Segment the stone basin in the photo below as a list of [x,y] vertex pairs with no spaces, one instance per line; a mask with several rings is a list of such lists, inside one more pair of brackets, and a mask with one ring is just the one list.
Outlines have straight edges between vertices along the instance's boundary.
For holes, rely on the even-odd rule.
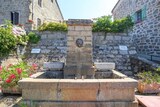
[[[60,79],[46,79],[48,78],[44,76],[46,72],[40,72],[32,76],[32,78],[22,79],[24,80],[19,81],[19,84],[22,89],[22,98],[27,102],[32,101],[36,102],[37,106],[42,107],[51,107],[49,106],[56,107],[97,107],[96,105],[100,105],[99,107],[137,107],[137,103],[135,100],[135,89],[137,86],[137,81],[126,76],[114,70],[112,70],[112,79]],[[110,106],[105,106],[107,105],[112,105]]]

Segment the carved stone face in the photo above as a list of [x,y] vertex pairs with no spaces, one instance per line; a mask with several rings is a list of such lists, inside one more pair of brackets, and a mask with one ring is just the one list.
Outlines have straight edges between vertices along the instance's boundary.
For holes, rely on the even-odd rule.
[[76,43],[77,47],[83,47],[83,40],[79,38],[76,40]]

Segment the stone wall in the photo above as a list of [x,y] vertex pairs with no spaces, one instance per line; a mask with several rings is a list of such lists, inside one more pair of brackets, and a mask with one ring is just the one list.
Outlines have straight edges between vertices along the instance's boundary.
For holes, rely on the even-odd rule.
[[[129,56],[132,55],[136,54],[136,51],[134,45],[133,46],[131,37],[127,36],[124,34],[107,34],[107,36],[106,37],[104,33],[93,33],[93,61],[96,62],[115,62],[116,64],[116,69],[124,73],[128,74],[132,74],[133,73],[128,71],[131,71],[130,60]],[[37,34],[41,35],[41,41],[36,45],[32,45],[27,51],[27,58],[29,63],[38,63],[41,67],[43,64],[43,62],[56,61],[60,61],[65,62],[65,60],[67,52],[67,39],[66,37],[67,33],[63,32],[40,32]],[[31,48],[39,48],[41,49],[41,53],[39,54],[31,54]],[[120,45],[124,45],[128,47],[128,51],[120,51],[119,46]]]
[[137,51],[141,52],[139,53],[150,54],[155,54],[160,55],[160,28],[159,30],[160,26],[160,7],[159,0],[149,0],[149,2],[145,1],[147,2],[142,2],[138,1],[137,4],[138,7],[141,7],[146,4],[147,6],[147,17],[143,22],[139,23],[137,23],[134,27],[133,32],[132,36],[133,34],[133,39],[134,45],[135,43],[137,47]]
[[132,56],[131,58],[130,56],[131,63],[131,67],[135,75],[136,74],[140,72],[147,71],[155,71],[155,68],[156,70],[159,66],[160,68],[160,64],[158,64],[144,58],[137,56]]
[[[115,19],[119,19],[128,15],[132,15],[137,11],[145,7],[146,5],[146,16],[145,20],[142,21],[138,23],[135,23],[134,28],[133,26],[133,31],[130,33],[133,37],[133,42],[136,47],[138,53],[151,55],[152,54],[156,55],[160,55],[160,16],[160,1],[158,0],[120,0],[121,2],[120,1],[116,7],[115,7],[113,11],[113,15]],[[132,2],[132,3],[129,2],[133,1]]]
[[[37,34],[41,36],[41,39],[38,44],[33,44],[29,46],[26,52],[26,58],[27,58],[26,60],[30,63],[37,63],[42,69],[43,62],[49,62],[58,61],[65,62],[65,60],[67,52],[67,43],[66,32],[37,32]],[[31,49],[33,49],[33,48],[37,49],[41,49],[40,53],[38,54],[31,54]]]
[[[132,75],[131,69],[130,56],[137,54],[136,49],[132,43],[132,39],[131,37],[126,35],[127,34],[107,34],[105,37],[105,33],[93,33],[93,37],[94,41],[93,46],[94,44],[93,52],[93,56],[94,62],[114,62],[116,64],[116,68],[117,70],[122,72],[128,75]],[[120,45],[129,47],[127,51],[122,50],[121,51],[119,47]]]
[[[20,16],[19,19],[19,24],[25,25],[23,26],[28,30],[35,28],[37,28],[37,19],[39,18],[41,21],[41,25],[43,22],[52,21],[63,21],[63,17],[61,13],[60,9],[58,5],[57,0],[53,0],[53,2],[50,1],[52,0],[42,0],[42,4],[41,8],[38,4],[38,0],[0,0],[0,24],[3,24],[4,22],[4,20],[11,20],[11,12],[18,12]],[[33,20],[34,24],[28,23],[28,20]]]
[[4,21],[5,20],[11,20],[11,12],[15,12],[13,11],[20,13],[20,24],[23,24],[24,25],[28,20],[30,12],[29,8],[29,4],[32,2],[29,0],[15,0],[17,1],[13,0],[0,0],[0,23],[1,25]]

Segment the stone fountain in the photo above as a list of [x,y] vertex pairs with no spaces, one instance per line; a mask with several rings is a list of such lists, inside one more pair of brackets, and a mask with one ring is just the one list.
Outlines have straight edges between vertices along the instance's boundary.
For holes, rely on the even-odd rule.
[[73,77],[81,78],[83,75],[83,78],[94,78],[95,73],[94,70],[92,58],[92,21],[90,20],[68,20],[68,34],[67,38],[68,42],[68,48],[67,52],[66,65],[64,71],[64,78],[75,78]]
[[[92,60],[92,20],[75,20],[71,19],[73,20],[68,20],[68,46],[66,62],[63,68],[63,63],[58,62],[49,63],[50,67],[54,67],[52,71],[40,72],[32,76],[32,78],[22,79],[24,80],[19,81],[19,84],[22,89],[22,97],[25,102],[29,105],[32,100],[36,107],[138,107],[138,104],[135,98],[135,89],[137,86],[137,81],[126,76],[114,70],[115,64],[111,63],[94,63]],[[54,66],[58,63],[62,66],[57,65],[60,67]],[[49,74],[50,78],[47,78]]]

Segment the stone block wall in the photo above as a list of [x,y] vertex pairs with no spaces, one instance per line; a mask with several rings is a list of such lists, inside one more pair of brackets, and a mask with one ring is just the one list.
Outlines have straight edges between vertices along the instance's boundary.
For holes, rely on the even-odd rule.
[[147,15],[145,20],[139,23],[135,24],[134,28],[133,29],[132,36],[133,34],[133,41],[134,43],[137,47],[137,51],[140,53],[151,55],[153,54],[156,55],[160,55],[160,16],[160,1],[158,0],[146,0],[142,1],[138,0],[137,4],[136,2],[138,8],[145,6],[146,4],[147,10]]
[[[93,52],[93,56],[94,62],[114,62],[117,70],[122,72],[128,75],[132,75],[131,69],[130,56],[137,54],[136,49],[133,43],[132,42],[132,38],[130,36],[126,36],[128,35],[122,33],[118,34],[109,34],[105,35],[105,33],[101,32],[97,33],[93,33],[93,47],[94,45]],[[119,46],[121,45],[123,46],[127,46],[128,50],[126,51],[120,50]]]
[[133,14],[139,10],[144,8],[146,5],[146,17],[143,21],[139,22],[136,22],[133,28],[133,30],[130,34],[132,37],[133,35],[133,43],[136,47],[138,53],[150,55],[154,54],[155,55],[160,55],[160,16],[160,1],[158,0],[120,0],[118,4],[114,9],[112,12],[115,19],[120,19],[129,15],[133,16]]
[[[37,32],[38,35],[41,36],[41,39],[38,44],[33,44],[28,47],[26,51],[26,59],[27,57],[26,61],[28,61],[30,63],[37,63],[42,69],[43,62],[49,62],[58,61],[65,62],[65,60],[67,52],[67,43],[66,32]],[[33,54],[31,53],[31,49],[41,49],[40,53],[38,54]]]
[[[132,74],[131,69],[131,65],[129,56],[137,54],[136,53],[136,49],[132,43],[132,38],[123,34],[107,34],[107,36],[105,36],[105,33],[101,32],[97,33],[93,33],[93,61],[96,62],[112,62],[116,63],[116,70],[120,71],[129,75],[131,75]],[[29,63],[38,63],[41,67],[43,64],[43,62],[56,61],[60,61],[64,62],[66,61],[67,51],[67,33],[65,32],[37,32],[41,37],[41,41],[36,45],[31,45],[31,46],[27,51],[27,58]],[[41,50],[40,54],[31,54],[31,48],[37,48],[41,49]],[[128,51],[120,51],[119,46],[120,45],[124,45],[128,47]]]

